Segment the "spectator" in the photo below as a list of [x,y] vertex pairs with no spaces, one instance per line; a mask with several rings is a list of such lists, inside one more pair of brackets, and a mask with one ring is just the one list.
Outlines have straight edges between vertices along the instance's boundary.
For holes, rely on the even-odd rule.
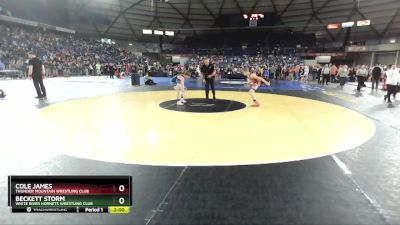
[[365,87],[365,83],[364,83],[366,79],[368,76],[368,72],[367,67],[366,65],[362,65],[357,71],[356,73],[357,79],[358,84],[357,89],[358,92],[361,92],[361,88],[364,87]]
[[379,82],[382,76],[382,72],[383,72],[381,67],[378,65],[376,65],[372,70],[372,91],[374,90],[374,86],[376,91],[378,90]]
[[276,67],[275,76],[275,80],[281,79],[281,75],[282,69],[281,65],[279,65]]
[[349,74],[348,66],[346,65],[340,65],[339,68],[338,73],[340,86],[343,88]]
[[330,78],[330,68],[328,64],[327,64],[323,67],[322,72],[322,83],[320,84],[324,85],[324,82],[327,86]]
[[316,78],[318,82],[318,84],[322,84],[322,78],[321,80],[322,72],[322,67],[320,66],[318,66],[317,71],[317,78]]
[[351,82],[355,82],[356,78],[356,69],[353,67],[352,67],[349,72],[349,81]]
[[310,71],[309,66],[305,65],[303,69],[303,73],[302,78],[303,82],[305,82],[309,80],[309,73]]
[[399,71],[396,67],[396,65],[389,65],[388,68],[389,68],[386,72],[387,81],[386,79],[387,90],[387,94],[384,97],[384,101],[388,100],[388,103],[392,103],[390,97],[391,94],[395,95],[397,91],[397,87],[400,83],[400,76]]
[[335,82],[337,73],[338,71],[338,69],[335,64],[332,64],[330,68],[330,80],[333,84]]

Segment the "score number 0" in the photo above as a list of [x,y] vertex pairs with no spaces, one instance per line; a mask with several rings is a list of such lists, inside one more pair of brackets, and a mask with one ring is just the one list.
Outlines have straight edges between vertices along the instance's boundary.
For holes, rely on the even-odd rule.
[[[120,193],[121,192],[124,192],[125,190],[125,186],[123,185],[119,185],[118,189]],[[118,201],[119,203],[119,204],[123,205],[125,202],[125,198],[124,197],[120,197]]]

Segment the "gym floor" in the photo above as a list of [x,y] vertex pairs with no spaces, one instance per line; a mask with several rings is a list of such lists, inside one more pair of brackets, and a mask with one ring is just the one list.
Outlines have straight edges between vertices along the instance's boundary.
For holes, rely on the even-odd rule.
[[[175,93],[167,78],[155,78],[156,86],[130,86],[130,79],[113,80],[100,77],[46,78],[45,83],[49,96],[47,100],[36,100],[33,85],[29,80],[1,80],[0,87],[8,94],[0,103],[0,166],[0,187],[4,197],[0,199],[0,224],[400,224],[400,137],[399,100],[390,105],[383,102],[384,91],[372,92],[367,86],[360,95],[356,93],[354,84],[348,84],[341,90],[337,84],[321,87],[313,83],[301,84],[295,81],[274,81],[271,87],[262,87],[257,95],[261,103],[259,108],[250,108],[251,100],[243,84],[222,82],[217,85],[217,98],[222,102],[204,102],[200,83],[192,80],[188,84],[188,103],[182,107],[174,105]],[[126,215],[92,214],[11,214],[7,204],[7,175],[130,175],[133,179],[133,204],[131,213]]]

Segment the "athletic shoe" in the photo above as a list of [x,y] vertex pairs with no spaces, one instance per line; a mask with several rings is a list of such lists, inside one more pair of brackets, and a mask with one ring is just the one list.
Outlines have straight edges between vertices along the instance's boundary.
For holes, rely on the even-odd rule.
[[1,94],[3,95],[0,95],[1,100],[2,99],[6,97],[6,94]]
[[184,99],[179,100],[183,103],[187,103],[188,102]]
[[177,101],[177,105],[182,106],[185,104],[181,101]]
[[256,101],[250,106],[253,107],[259,107],[260,105],[258,101]]

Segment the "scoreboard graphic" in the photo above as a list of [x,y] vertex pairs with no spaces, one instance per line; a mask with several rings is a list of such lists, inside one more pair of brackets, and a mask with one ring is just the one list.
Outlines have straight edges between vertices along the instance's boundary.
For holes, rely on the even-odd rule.
[[129,213],[132,202],[131,194],[132,190],[132,180],[130,176],[8,176],[8,187],[9,191],[8,198],[8,205],[13,213]]

